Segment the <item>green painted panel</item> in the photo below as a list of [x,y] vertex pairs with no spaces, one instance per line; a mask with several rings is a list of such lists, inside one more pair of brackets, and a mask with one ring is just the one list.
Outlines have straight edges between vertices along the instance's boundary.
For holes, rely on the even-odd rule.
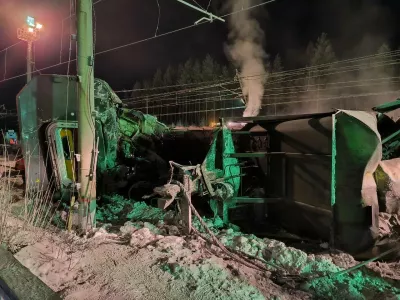
[[335,229],[335,239],[336,245],[351,253],[362,251],[373,244],[377,228],[377,215],[379,210],[377,200],[376,186],[372,176],[381,158],[381,150],[380,137],[377,132],[375,116],[365,112],[358,112],[340,111],[334,117],[334,135],[332,163],[333,167],[332,174],[332,204],[334,209]]

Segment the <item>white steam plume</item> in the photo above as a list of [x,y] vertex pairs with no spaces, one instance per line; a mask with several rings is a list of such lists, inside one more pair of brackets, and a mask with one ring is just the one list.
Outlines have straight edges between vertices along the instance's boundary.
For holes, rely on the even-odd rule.
[[[229,25],[230,29],[229,38],[230,42],[227,48],[228,53],[240,69],[241,77],[251,76],[248,78],[242,78],[242,82],[243,96],[247,99],[246,108],[243,114],[244,117],[257,116],[261,108],[264,91],[264,84],[267,78],[267,72],[264,66],[263,60],[267,55],[264,51],[262,43],[264,38],[264,34],[257,20],[251,15],[251,11],[247,10],[240,13],[231,15],[229,19]],[[248,7],[252,4],[252,0],[229,0],[229,7],[230,11],[237,11]]]

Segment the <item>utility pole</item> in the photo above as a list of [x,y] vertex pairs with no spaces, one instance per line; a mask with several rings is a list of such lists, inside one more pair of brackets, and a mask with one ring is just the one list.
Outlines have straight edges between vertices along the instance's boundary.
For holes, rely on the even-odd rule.
[[32,51],[32,44],[34,44],[30,41],[28,41],[27,44],[27,83],[29,83],[32,77],[32,61],[33,63],[32,56],[33,58]]
[[26,20],[26,24],[28,25],[21,28],[18,28],[17,32],[17,36],[19,40],[26,41],[27,43],[27,83],[29,83],[32,78],[32,74],[33,56],[32,54],[33,42],[37,41],[40,37],[40,30],[43,28],[42,24],[36,22],[34,18],[32,17],[28,16]]
[[95,226],[96,194],[96,179],[97,147],[95,142],[94,79],[94,58],[93,47],[92,0],[77,0],[77,9],[76,13],[77,19],[77,44],[78,50],[77,54],[79,86],[78,99],[79,106],[78,115],[78,133],[79,197],[79,225],[81,230],[85,232]]

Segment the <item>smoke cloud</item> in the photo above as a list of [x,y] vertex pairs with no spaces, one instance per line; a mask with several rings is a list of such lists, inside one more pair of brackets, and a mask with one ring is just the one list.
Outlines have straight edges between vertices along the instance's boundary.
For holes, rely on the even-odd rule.
[[[246,108],[243,114],[246,117],[258,115],[262,104],[262,98],[264,94],[264,85],[267,79],[267,72],[264,64],[264,60],[267,56],[263,48],[264,34],[257,20],[252,15],[251,9],[231,16],[228,21],[230,30],[229,37],[229,44],[227,47],[228,54],[240,70],[240,77],[244,77],[241,80],[243,94],[246,100]],[[228,4],[229,12],[238,11],[252,5],[253,0],[230,0]]]

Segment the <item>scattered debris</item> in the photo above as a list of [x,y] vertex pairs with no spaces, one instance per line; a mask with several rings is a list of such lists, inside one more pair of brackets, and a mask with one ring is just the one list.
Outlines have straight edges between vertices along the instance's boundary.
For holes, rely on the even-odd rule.
[[[16,258],[54,290],[60,292],[65,299],[228,299],[390,299],[400,294],[399,284],[393,281],[400,277],[400,268],[397,263],[393,264],[371,263],[351,272],[346,271],[358,264],[350,255],[344,253],[311,255],[272,239],[260,238],[250,234],[244,234],[235,226],[224,227],[221,218],[212,219],[194,220],[194,230],[206,238],[209,234],[200,224],[206,224],[224,247],[238,253],[243,253],[248,259],[257,258],[256,262],[265,261],[266,272],[245,265],[239,261],[228,256],[218,247],[198,235],[184,236],[179,225],[173,222],[171,214],[139,202],[133,204],[135,209],[128,214],[132,219],[119,228],[119,232],[109,233],[103,228],[95,230],[92,234],[82,238],[69,234],[48,235],[34,245],[27,246],[16,254]],[[274,265],[284,274],[282,278],[274,277]]]

